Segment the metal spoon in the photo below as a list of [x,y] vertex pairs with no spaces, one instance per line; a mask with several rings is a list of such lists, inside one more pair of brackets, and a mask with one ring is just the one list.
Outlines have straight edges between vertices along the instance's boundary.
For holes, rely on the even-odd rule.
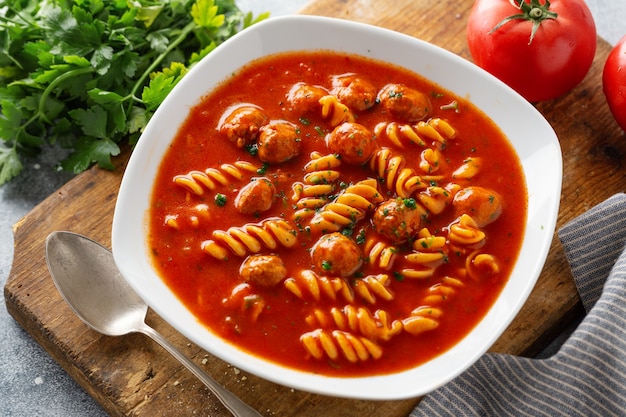
[[213,393],[234,416],[247,417],[261,417],[261,415],[232,393],[226,389],[180,352],[175,347],[156,331],[144,322],[148,307],[144,302],[130,287],[117,269],[110,251],[95,241],[74,233],[57,231],[50,234],[46,240],[46,260],[55,285],[65,300],[76,314],[93,329],[103,334],[111,336],[119,336],[135,332],[143,333],[153,339],[178,360],[210,389]]

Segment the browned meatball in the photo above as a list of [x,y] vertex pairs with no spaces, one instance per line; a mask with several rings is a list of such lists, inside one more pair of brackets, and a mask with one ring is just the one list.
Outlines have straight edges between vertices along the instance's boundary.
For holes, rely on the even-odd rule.
[[322,97],[328,95],[328,93],[323,87],[308,85],[304,83],[296,83],[290,90],[287,96],[289,103],[293,106],[294,110],[300,113],[314,113],[319,112],[321,105],[319,101]]
[[476,223],[480,227],[486,226],[496,220],[500,215],[502,211],[502,207],[501,198],[498,193],[482,187],[476,186],[471,186],[458,191],[453,200],[453,206],[456,212],[459,216],[464,213],[469,215]]
[[432,109],[430,101],[426,95],[416,90],[410,88],[402,84],[388,84],[378,93],[378,98],[382,107],[388,111],[392,116],[407,122],[416,122],[425,119],[430,113]]
[[300,132],[296,125],[287,121],[278,120],[280,121],[272,121],[261,128],[257,144],[258,146],[258,156],[261,161],[272,163],[281,163],[287,161],[295,156],[299,155],[301,143]]
[[323,236],[316,242],[311,251],[311,256],[313,264],[322,275],[327,275],[347,277],[355,273],[361,266],[363,262],[363,257],[360,249],[356,243],[350,238],[338,232],[334,232]]
[[388,200],[377,207],[372,219],[373,226],[377,232],[386,237],[394,243],[402,243],[413,237],[418,233],[422,226],[422,220],[426,218],[427,212],[422,206],[413,199],[408,199],[398,198]]
[[353,110],[362,111],[366,110],[375,105],[377,89],[372,83],[354,74],[346,74],[333,77],[332,83],[333,87],[332,93],[344,104]]
[[240,275],[245,281],[257,286],[268,287],[274,286],[280,283],[286,277],[287,272],[282,260],[278,255],[261,255],[255,254],[247,257],[240,267]]
[[218,125],[218,130],[229,140],[236,143],[237,147],[242,147],[249,143],[253,143],[258,136],[260,128],[268,122],[268,118],[265,114],[262,109],[257,106],[250,104],[231,106],[222,116]]
[[271,208],[275,194],[275,187],[268,178],[262,177],[258,177],[256,178],[252,178],[250,183],[241,188],[234,202],[235,206],[240,213],[245,214],[257,214],[268,210]]
[[368,161],[376,149],[375,135],[366,127],[357,123],[346,122],[336,127],[326,138],[327,145],[331,152],[335,153],[340,155],[343,161],[350,164],[362,164]]

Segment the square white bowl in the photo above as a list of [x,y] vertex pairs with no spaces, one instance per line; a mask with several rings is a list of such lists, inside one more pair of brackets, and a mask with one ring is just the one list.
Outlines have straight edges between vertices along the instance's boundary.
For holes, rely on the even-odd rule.
[[[241,32],[221,45],[192,69],[166,99],[154,115],[133,152],[122,181],[115,210],[112,234],[112,250],[117,266],[132,287],[154,311],[185,336],[204,349],[234,366],[279,384],[310,392],[334,396],[374,400],[402,399],[424,395],[451,380],[472,365],[503,333],[525,302],[541,272],[553,237],[558,213],[562,178],[562,157],[559,143],[553,129],[536,109],[506,85],[471,63],[448,51],[412,37],[378,27],[337,19],[309,16],[288,16],[269,19]],[[528,190],[528,210],[523,245],[512,275],[489,312],[469,334],[448,351],[424,364],[402,372],[387,375],[349,378],[323,376],[286,368],[247,353],[218,337],[198,321],[162,281],[151,262],[147,237],[147,218],[154,179],[166,150],[191,109],[205,95],[236,70],[250,61],[270,54],[299,50],[331,50],[355,54],[405,67],[461,97],[467,98],[493,120],[510,140],[522,163]]]

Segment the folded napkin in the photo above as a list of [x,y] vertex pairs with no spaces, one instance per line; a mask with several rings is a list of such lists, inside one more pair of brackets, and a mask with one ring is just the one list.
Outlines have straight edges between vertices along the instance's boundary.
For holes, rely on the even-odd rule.
[[587,315],[554,356],[546,359],[533,359],[501,354],[486,353],[470,368],[454,380],[424,398],[411,414],[412,417],[427,416],[626,416],[626,194],[617,194],[565,225],[558,233],[571,269]]

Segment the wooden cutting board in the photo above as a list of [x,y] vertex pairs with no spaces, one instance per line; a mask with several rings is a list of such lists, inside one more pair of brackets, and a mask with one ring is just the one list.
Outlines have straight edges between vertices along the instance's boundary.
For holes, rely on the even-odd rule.
[[[113,416],[142,415],[148,416],[167,415],[224,416],[229,415],[202,384],[158,346],[141,334],[114,338],[100,335],[86,327],[69,309],[56,290],[48,273],[44,258],[44,239],[53,230],[69,230],[84,234],[109,245],[112,216],[119,184],[128,155],[127,151],[117,162],[118,167],[113,173],[95,168],[80,175],[49,197],[15,225],[15,259],[5,289],[5,301],[9,312],[67,371],[89,393]],[[564,176],[558,227],[617,192],[624,191],[626,168],[623,162],[626,149],[626,138],[610,115],[601,90],[601,69],[611,47],[599,38],[597,55],[591,71],[581,85],[564,97],[540,104],[538,108],[552,125],[560,139],[564,157]],[[240,371],[208,354],[184,338],[151,312],[147,321],[227,387],[266,416],[407,416],[419,400],[377,402],[337,399],[297,391],[270,383]],[[445,0],[434,2],[427,0],[315,0],[304,8],[301,13],[338,17],[385,27],[429,41],[470,59],[465,38],[465,27],[472,0]],[[563,327],[583,310],[561,247],[555,236],[547,262],[533,293],[511,326],[493,347],[492,351],[531,356],[547,344]]]

